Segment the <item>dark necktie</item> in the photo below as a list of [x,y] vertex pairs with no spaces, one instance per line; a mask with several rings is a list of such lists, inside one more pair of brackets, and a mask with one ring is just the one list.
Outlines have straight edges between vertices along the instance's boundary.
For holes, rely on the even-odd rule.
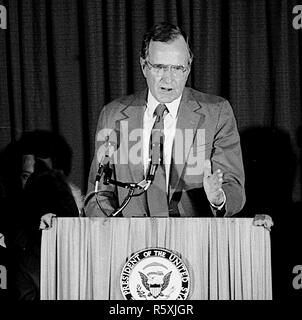
[[164,159],[164,151],[163,147],[164,141],[164,112],[168,110],[164,104],[159,104],[156,108],[154,114],[156,115],[156,119],[151,132],[150,141],[150,154],[152,158],[150,163],[154,163],[158,164],[153,182],[147,192],[147,198],[150,216],[161,216],[168,217],[168,202],[166,190],[166,181]]

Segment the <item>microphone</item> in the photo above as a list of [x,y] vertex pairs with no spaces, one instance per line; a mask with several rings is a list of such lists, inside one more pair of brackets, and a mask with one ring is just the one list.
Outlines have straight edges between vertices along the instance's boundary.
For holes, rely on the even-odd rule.
[[[97,152],[97,159],[101,159],[99,162],[98,168],[95,179],[95,186],[94,191],[90,192],[86,197],[84,204],[84,211],[91,198],[94,197],[99,192],[98,187],[101,180],[102,176],[104,176],[104,184],[109,184],[112,172],[112,168],[110,168],[110,162],[111,158],[115,151],[119,148],[120,142],[120,131],[112,129],[101,129],[98,133],[97,137],[97,141],[105,141],[100,147]],[[100,208],[100,205],[96,197],[96,201]]]
[[117,147],[117,139],[116,132],[114,131],[110,133],[112,134],[106,136],[105,141],[105,152],[100,162],[99,161],[99,165],[95,180],[95,192],[97,192],[99,183],[103,175],[104,174],[105,174],[104,179],[104,184],[108,184],[107,181],[111,178],[112,170],[110,167],[110,160],[114,152],[116,151]]
[[149,166],[147,175],[146,180],[152,182],[154,179],[155,175],[158,165],[162,163],[162,159],[161,157],[163,153],[163,145],[162,141],[163,137],[159,130],[154,130],[151,137],[152,140],[150,154],[151,152],[151,155],[149,159]]
[[148,172],[147,170],[146,180],[152,182],[153,182],[155,175],[158,165],[159,164],[152,163],[152,159],[150,159],[149,161]]
[[98,188],[99,181],[100,181],[105,169],[105,166],[108,166],[109,162],[109,157],[108,155],[104,155],[101,161],[100,161],[98,169],[95,180],[95,192],[97,192]]

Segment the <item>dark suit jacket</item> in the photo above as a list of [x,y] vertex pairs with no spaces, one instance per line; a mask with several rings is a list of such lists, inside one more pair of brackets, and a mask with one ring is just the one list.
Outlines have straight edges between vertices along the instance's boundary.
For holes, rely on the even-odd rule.
[[[182,133],[183,145],[183,162],[171,164],[168,198],[169,196],[170,215],[175,216],[230,216],[240,211],[245,203],[244,176],[239,135],[237,130],[236,121],[230,104],[223,98],[199,92],[190,88],[185,88],[182,97],[178,113],[177,132]],[[102,212],[96,202],[95,197],[89,197],[93,193],[96,174],[101,156],[101,147],[104,143],[106,132],[113,129],[117,133],[118,141],[118,148],[114,162],[114,178],[124,182],[138,182],[144,179],[143,163],[141,159],[141,151],[142,141],[141,137],[137,138],[134,129],[143,128],[143,117],[146,105],[147,90],[136,94],[120,98],[103,107],[99,119],[96,133],[95,154],[92,163],[89,177],[87,197],[91,198],[86,207],[86,216],[103,216],[109,212]],[[226,196],[226,204],[222,212],[218,212],[208,203],[203,187],[203,167],[204,159],[211,159],[213,173],[219,167],[224,174],[223,190]],[[121,203],[129,191],[110,185],[106,186],[101,182],[99,188],[105,191],[97,195],[102,208],[108,209],[116,207]],[[123,216],[148,216],[148,210],[144,195],[131,199],[129,204],[123,211]],[[136,152],[140,160],[135,163],[124,161],[130,149],[129,158]],[[176,134],[173,149],[180,139]],[[192,159],[198,159],[199,165],[192,163]],[[125,138],[125,127],[127,127],[128,137]]]

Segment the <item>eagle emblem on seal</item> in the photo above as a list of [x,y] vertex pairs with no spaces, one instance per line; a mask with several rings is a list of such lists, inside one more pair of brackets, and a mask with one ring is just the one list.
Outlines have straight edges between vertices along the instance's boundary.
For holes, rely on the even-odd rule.
[[161,271],[151,272],[144,274],[143,272],[139,271],[143,286],[145,287],[148,292],[149,290],[148,296],[150,297],[151,296],[156,299],[157,298],[161,296],[163,296],[163,291],[167,288],[169,284],[172,271],[169,272],[165,274]]

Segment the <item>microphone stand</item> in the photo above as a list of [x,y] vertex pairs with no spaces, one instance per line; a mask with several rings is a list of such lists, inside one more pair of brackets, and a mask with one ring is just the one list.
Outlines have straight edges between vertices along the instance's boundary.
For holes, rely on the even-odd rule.
[[[109,166],[109,161],[104,167],[104,184],[106,185],[111,184],[119,186],[124,188],[129,189],[128,195],[126,197],[119,208],[110,215],[110,216],[114,217],[118,216],[123,209],[128,205],[133,196],[139,196],[148,190],[152,183],[154,179],[156,171],[158,166],[161,161],[161,149],[163,145],[160,141],[159,131],[154,132],[156,135],[152,144],[151,153],[150,159],[149,157],[147,174],[145,179],[138,183],[124,183],[111,179],[112,174],[112,170]],[[134,194],[135,189],[144,190],[138,194]]]
[[[131,183],[126,183],[116,180],[111,179],[112,173],[112,169],[109,165],[109,160],[103,165],[99,168],[96,178],[95,183],[95,189],[85,200],[84,206],[85,208],[90,199],[98,193],[103,191],[98,191],[98,186],[102,175],[104,174],[103,183],[105,186],[110,184],[127,189],[129,189],[128,195],[125,198],[119,208],[109,215],[109,217],[115,217],[120,216],[121,211],[126,207],[132,198],[132,197],[139,196],[148,190],[152,183],[154,179],[155,174],[158,164],[152,164],[151,158],[149,158],[148,172],[145,179],[144,179],[138,183],[129,182]],[[138,194],[134,194],[135,190],[144,190]],[[101,210],[101,206],[96,196],[96,200],[99,207]]]
[[[148,168],[146,178],[138,183],[126,183],[111,179],[112,173],[112,168],[110,168],[110,159],[109,154],[106,154],[104,160],[100,163],[98,171],[96,176],[95,183],[95,191],[89,194],[84,203],[84,208],[91,198],[101,191],[98,190],[99,183],[102,176],[104,173],[103,184],[106,185],[112,184],[129,190],[128,194],[123,201],[120,207],[108,216],[113,217],[119,216],[121,212],[128,204],[132,198],[132,197],[139,196],[148,190],[152,183],[154,179],[157,168],[160,162],[160,157],[162,145],[160,142],[160,138],[157,131],[156,136],[152,144],[151,155],[148,162]],[[134,194],[136,189],[139,190],[144,190],[138,194]],[[100,209],[102,209],[97,197],[96,196],[96,201]],[[108,141],[108,145],[112,144]]]
[[[144,178],[141,182],[137,183],[125,183],[115,180],[111,179],[112,173],[112,169],[111,169],[108,164],[104,170],[104,179],[103,183],[106,185],[111,184],[128,189],[129,189],[128,195],[126,197],[123,201],[121,205],[117,210],[110,214],[110,217],[114,217],[118,216],[123,209],[127,206],[131,199],[135,196],[139,196],[148,190],[148,189],[151,185],[154,179],[155,171],[156,173],[157,164],[155,165],[151,163],[151,159],[149,159],[148,172],[148,173],[145,180]],[[136,189],[140,190],[144,190],[138,194],[134,194],[134,193]]]

